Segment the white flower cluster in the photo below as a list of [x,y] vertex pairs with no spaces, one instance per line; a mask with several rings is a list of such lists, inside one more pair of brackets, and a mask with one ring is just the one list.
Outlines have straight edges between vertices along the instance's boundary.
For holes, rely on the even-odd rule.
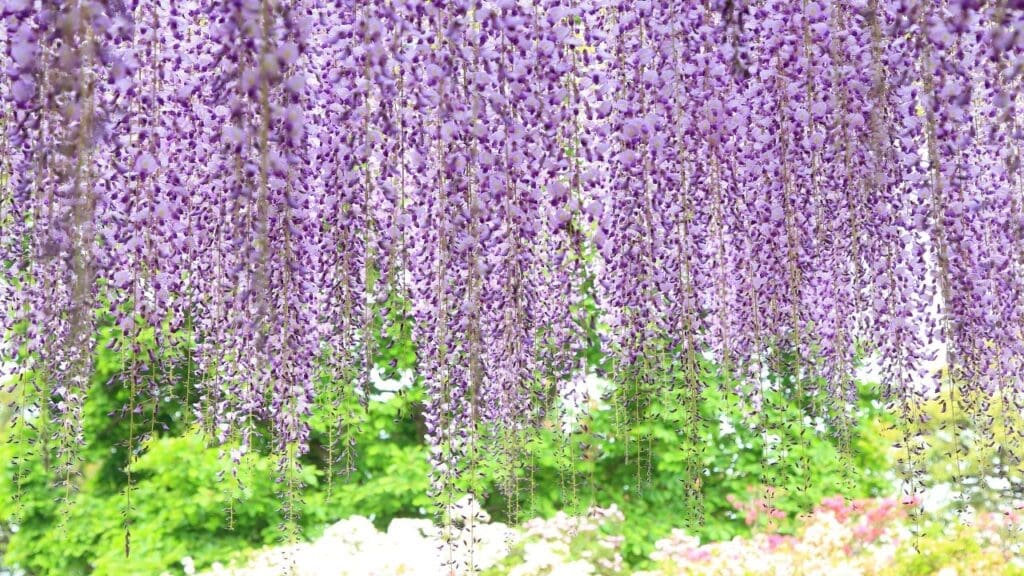
[[[508,576],[585,576],[623,573],[624,564],[620,549],[624,539],[620,536],[600,533],[601,526],[607,522],[620,523],[625,520],[623,512],[613,503],[609,508],[592,507],[585,517],[571,516],[561,511],[549,519],[532,519],[525,524],[524,538],[528,540],[523,549],[523,562],[511,568]],[[579,550],[581,541],[593,543]],[[581,558],[573,558],[575,551]]]
[[[429,519],[394,519],[385,532],[379,532],[366,517],[354,516],[328,527],[319,539],[313,542],[272,548],[259,552],[242,566],[235,567],[216,564],[202,576],[306,576],[451,576],[453,570],[443,567],[447,547],[441,533]],[[463,539],[455,553],[465,552],[472,541],[472,563],[476,572],[494,565],[505,556],[512,531],[502,523],[484,523],[479,513],[471,532],[471,540]],[[464,568],[456,572],[460,576],[467,573]],[[190,563],[192,559],[186,558],[182,564]]]

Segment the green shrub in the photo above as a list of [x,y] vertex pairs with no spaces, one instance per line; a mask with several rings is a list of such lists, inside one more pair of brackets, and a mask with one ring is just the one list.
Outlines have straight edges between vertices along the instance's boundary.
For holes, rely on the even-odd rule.
[[[782,533],[792,532],[798,515],[809,511],[824,498],[836,495],[857,498],[887,495],[891,488],[887,474],[889,445],[879,436],[882,414],[875,407],[873,389],[864,387],[845,449],[835,429],[824,425],[823,431],[808,430],[800,424],[807,406],[794,401],[794,391],[785,387],[767,394],[762,416],[751,422],[752,407],[738,395],[724,395],[709,385],[701,395],[699,436],[690,439],[678,432],[677,413],[667,399],[648,418],[623,431],[614,409],[596,411],[590,422],[590,434],[584,439],[593,442],[596,455],[592,462],[580,459],[581,449],[566,449],[558,431],[546,430],[534,448],[535,466],[531,473],[535,483],[522,516],[552,516],[560,509],[583,514],[588,506],[616,504],[629,520],[621,526],[625,540],[622,551],[629,565],[645,565],[654,542],[680,526],[705,540],[726,540],[738,535],[749,535],[756,526],[749,525],[730,496],[742,499],[760,496],[765,485],[773,487],[775,509],[785,514],[778,527]],[[767,473],[763,449],[765,433],[779,436],[778,460]],[[509,521],[509,516],[502,513],[503,497],[491,493],[487,506],[496,520]],[[693,453],[698,454],[700,499],[692,496],[693,471],[689,470]],[[636,460],[637,439],[650,443],[652,456],[649,463]],[[628,448],[622,437],[627,433],[635,437]],[[703,523],[694,521],[697,514],[703,516]]]
[[[817,431],[802,425],[807,406],[784,380],[752,423],[752,408],[741,397],[714,392],[720,386],[707,386],[699,400],[699,423],[696,437],[687,437],[679,418],[689,398],[683,395],[658,398],[638,423],[623,424],[622,407],[594,411],[587,432],[567,439],[551,426],[525,445],[528,467],[520,470],[522,495],[512,502],[500,489],[506,464],[499,458],[481,458],[474,481],[494,521],[514,522],[537,515],[551,518],[557,510],[581,511],[591,504],[617,505],[631,521],[624,524],[622,553],[628,563],[644,563],[655,540],[684,525],[706,540],[728,538],[751,530],[728,497],[747,495],[749,486],[774,485],[777,508],[787,514],[786,523],[827,495],[858,497],[886,492],[887,446],[876,432],[879,420],[869,389],[864,389],[846,450],[833,426]],[[162,399],[154,418],[136,422],[132,449],[139,450],[138,427],[154,432],[131,466],[130,555],[125,557],[125,522],[128,497],[129,426],[125,410],[132,400],[123,382],[123,356],[107,346],[116,333],[105,328],[97,348],[96,368],[84,415],[86,443],[77,494],[63,511],[53,503],[62,493],[54,487],[36,448],[10,438],[35,434],[24,427],[0,427],[0,501],[19,503],[0,509],[0,549],[4,563],[40,575],[159,573],[164,570],[181,573],[181,558],[191,555],[197,567],[282,539],[279,487],[273,482],[275,462],[259,444],[241,465],[242,487],[231,481],[230,466],[217,456],[223,449],[207,446],[179,400]],[[433,517],[434,509],[427,495],[429,470],[422,417],[423,390],[417,385],[398,394],[369,401],[365,409],[352,397],[339,408],[348,415],[346,437],[356,441],[350,476],[327,479],[329,430],[338,435],[333,418],[319,410],[313,414],[311,446],[302,468],[301,536],[312,539],[328,524],[354,514],[370,517],[382,529],[395,517]],[[378,365],[397,371],[410,369],[416,359],[405,324],[393,323],[379,345]],[[177,366],[158,375],[162,386],[175,389],[167,398],[195,398],[193,366]],[[766,432],[780,437],[778,459],[767,473],[762,451]],[[135,400],[149,415],[154,407],[141,391]],[[637,461],[636,448],[643,445],[649,456]]]
[[[882,576],[919,576],[939,574],[954,576],[981,575],[1024,576],[1024,564],[1011,548],[1014,537],[993,528],[979,525],[970,526],[954,521],[933,521],[924,529],[925,535],[908,542],[899,549],[892,565]],[[1016,538],[1019,546],[1019,534]]]

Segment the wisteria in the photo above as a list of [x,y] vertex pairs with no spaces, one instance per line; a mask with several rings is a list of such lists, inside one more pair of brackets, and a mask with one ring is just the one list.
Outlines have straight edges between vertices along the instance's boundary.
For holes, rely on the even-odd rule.
[[[641,419],[663,393],[681,393],[692,408],[683,421],[695,426],[697,397],[709,364],[744,388],[758,406],[768,373],[788,373],[830,418],[856,399],[855,372],[865,361],[879,364],[886,398],[905,410],[940,380],[928,368],[937,357],[949,364],[944,377],[966,395],[1015,401],[1024,390],[1024,187],[1020,173],[1024,6],[1015,0],[725,0],[666,2],[647,0],[190,0],[4,0],[0,249],[4,357],[20,362],[18,410],[44,414],[43,438],[70,490],[97,326],[111,318],[130,357],[131,402],[161,402],[156,363],[195,362],[199,381],[187,406],[215,442],[236,442],[235,460],[253,448],[264,423],[290,494],[297,490],[299,460],[310,448],[309,414],[319,405],[331,415],[330,460],[348,453],[346,399],[368,400],[377,331],[397,317],[412,321],[437,495],[453,492],[480,452],[495,448],[515,464],[519,438],[569,406],[592,401],[571,384],[586,374],[586,332],[598,323],[625,419]],[[596,297],[597,321],[583,304]]]

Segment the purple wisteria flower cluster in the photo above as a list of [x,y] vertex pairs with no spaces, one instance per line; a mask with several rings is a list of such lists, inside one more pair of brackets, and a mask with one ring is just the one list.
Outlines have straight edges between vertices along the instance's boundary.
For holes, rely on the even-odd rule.
[[540,426],[563,382],[585,372],[586,297],[595,296],[618,377],[649,403],[681,373],[695,395],[706,359],[742,380],[759,382],[766,370],[820,376],[809,391],[832,403],[855,400],[854,368],[865,357],[878,358],[889,399],[915,396],[927,363],[942,349],[957,387],[990,396],[1024,391],[1024,181],[1021,176],[1024,5],[1014,0],[445,0],[3,0],[0,169],[0,301],[5,357],[21,361],[35,376],[25,401],[47,414],[62,474],[73,474],[98,318],[110,313],[133,350],[132,394],[164,395],[139,343],[147,329],[161,350],[187,350],[203,375],[190,407],[214,438],[250,448],[256,423],[270,424],[286,481],[297,482],[298,459],[308,450],[310,412],[319,401],[340,419],[342,398],[368,398],[375,331],[398,305],[412,318],[438,494],[452,488],[487,434],[516,434]]

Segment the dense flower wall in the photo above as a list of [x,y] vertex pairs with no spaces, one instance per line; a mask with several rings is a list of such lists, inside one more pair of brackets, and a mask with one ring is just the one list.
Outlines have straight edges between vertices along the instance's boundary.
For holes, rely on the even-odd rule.
[[212,436],[250,450],[255,422],[269,423],[288,483],[308,446],[310,409],[367,395],[375,331],[398,312],[412,319],[439,493],[450,490],[487,437],[516,435],[540,424],[564,384],[583,372],[588,322],[585,299],[597,299],[605,343],[635,414],[665,390],[698,390],[708,358],[726,374],[762,387],[767,372],[796,374],[801,387],[838,411],[856,395],[853,372],[866,357],[881,363],[887,398],[905,407],[931,380],[924,367],[941,352],[961,393],[1010,400],[1024,388],[1024,188],[1020,170],[1024,6],[1014,0],[693,0],[375,0],[4,0],[0,224],[0,305],[6,355],[33,372],[17,396],[22,411],[44,412],[61,475],[74,474],[96,325],[101,314],[112,314],[133,354],[132,397],[165,394],[153,372],[160,355],[138,343],[152,331],[159,350],[188,354],[203,374],[191,408]]

